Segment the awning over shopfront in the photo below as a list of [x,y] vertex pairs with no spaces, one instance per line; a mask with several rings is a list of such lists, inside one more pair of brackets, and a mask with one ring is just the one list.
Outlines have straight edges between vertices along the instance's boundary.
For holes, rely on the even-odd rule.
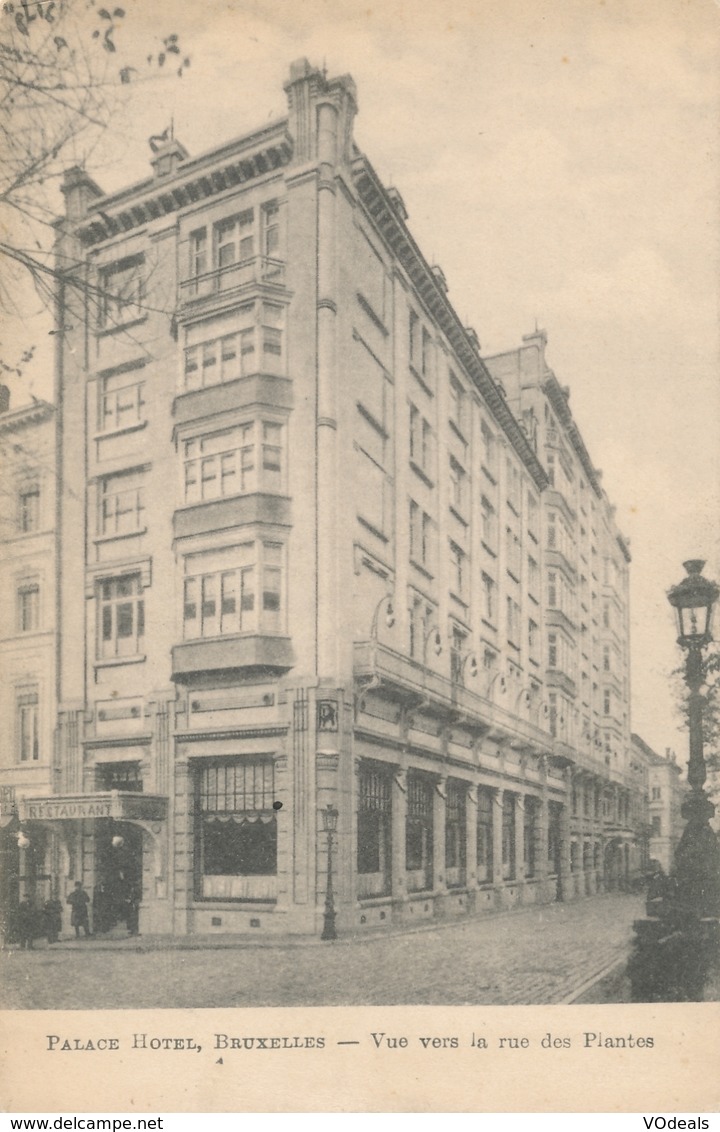
[[37,820],[55,821],[62,820],[78,820],[98,818],[111,818],[117,820],[161,821],[166,818],[168,802],[165,796],[143,794],[135,792],[123,792],[115,790],[101,793],[63,796],[59,795],[33,798],[19,798],[18,803],[18,815],[22,822]]

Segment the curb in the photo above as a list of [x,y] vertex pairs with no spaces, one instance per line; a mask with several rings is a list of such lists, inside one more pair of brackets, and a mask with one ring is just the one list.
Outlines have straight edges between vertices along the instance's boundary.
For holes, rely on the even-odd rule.
[[585,981],[568,996],[559,1001],[558,1005],[572,1005],[589,990],[609,976],[617,971],[627,963],[627,956],[624,955],[616,959]]

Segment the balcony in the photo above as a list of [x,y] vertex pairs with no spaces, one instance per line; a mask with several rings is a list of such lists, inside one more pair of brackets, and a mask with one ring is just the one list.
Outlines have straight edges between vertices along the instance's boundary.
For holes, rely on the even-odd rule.
[[289,637],[255,634],[251,635],[192,640],[174,646],[172,650],[172,679],[179,683],[187,683],[200,673],[251,669],[275,673],[287,671],[296,662]]
[[546,683],[550,686],[559,688],[569,696],[575,698],[577,694],[577,687],[575,681],[563,671],[559,669],[549,668],[546,672]]
[[369,640],[354,644],[354,674],[356,678],[373,680],[388,687],[398,699],[412,705],[426,704],[428,712],[437,714],[483,734],[489,734],[518,748],[532,749],[539,753],[552,747],[553,741],[545,731],[530,721],[519,717],[459,683],[449,680],[416,661],[381,644]]
[[185,280],[180,283],[180,304],[181,308],[191,304],[241,290],[259,284],[281,286],[285,284],[285,262],[266,256],[255,256],[253,258],[229,265]]

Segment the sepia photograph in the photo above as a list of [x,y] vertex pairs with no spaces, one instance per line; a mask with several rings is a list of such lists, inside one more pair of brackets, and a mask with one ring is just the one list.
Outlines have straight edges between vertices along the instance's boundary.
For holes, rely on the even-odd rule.
[[[689,1004],[716,1027],[703,1031],[705,1056],[716,1057],[720,982],[720,621],[712,616],[720,594],[719,76],[720,6],[712,0],[475,0],[465,5],[262,0],[102,4],[102,0],[11,0],[0,12],[0,572],[4,594],[0,619],[0,1005],[9,1028],[37,1022],[41,1055],[97,1049],[93,1013],[261,1010],[272,1033],[274,1011],[294,1009],[309,1020],[272,1048],[322,1050],[312,1008],[614,1007],[615,1027],[600,1029],[585,1012],[572,1046],[642,1058],[659,1042],[620,1022],[641,1005]],[[127,1020],[135,1052],[197,1039]],[[214,1060],[257,1041],[224,1020],[213,1029]],[[390,1031],[363,1023],[362,1042],[386,1048]],[[537,1032],[556,1053],[572,1043],[546,1023]],[[440,1046],[487,1044],[477,1026]],[[361,1045],[353,1025],[333,1045]],[[502,1037],[501,1054],[530,1039]]]

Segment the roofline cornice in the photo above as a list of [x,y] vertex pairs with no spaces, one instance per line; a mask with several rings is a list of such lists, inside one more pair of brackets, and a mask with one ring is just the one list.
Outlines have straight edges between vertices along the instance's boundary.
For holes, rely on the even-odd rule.
[[32,403],[0,415],[0,431],[7,432],[23,427],[27,427],[49,419],[55,414],[55,407],[52,403],[42,400]]
[[113,194],[101,197],[90,204],[87,214],[74,230],[86,246],[96,244],[116,235],[130,232],[161,216],[170,215],[178,210],[285,167],[291,159],[294,144],[287,130],[287,120],[283,119],[258,131],[182,163],[170,178],[150,178]]
[[543,490],[548,482],[546,474],[525,434],[475,348],[440,284],[436,278],[367,158],[359,153],[352,162],[352,170],[357,191],[361,201],[375,224],[400,262],[419,294],[445,334],[457,356],[528,470],[538,490]]

